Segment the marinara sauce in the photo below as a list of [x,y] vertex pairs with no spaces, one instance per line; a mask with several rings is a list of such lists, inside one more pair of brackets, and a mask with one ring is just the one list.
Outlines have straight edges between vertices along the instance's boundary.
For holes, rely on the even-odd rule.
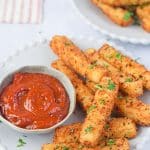
[[13,78],[13,80],[2,92],[0,96],[0,102],[1,114],[9,121],[15,125],[21,127],[21,128],[32,129],[41,129],[50,127],[63,120],[68,113],[69,107],[69,98],[64,87],[63,86],[57,79],[51,76],[45,74],[33,73],[16,73]]

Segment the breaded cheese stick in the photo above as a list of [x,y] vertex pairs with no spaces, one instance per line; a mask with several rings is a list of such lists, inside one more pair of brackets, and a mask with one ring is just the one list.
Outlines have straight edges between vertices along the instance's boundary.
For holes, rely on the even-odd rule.
[[119,96],[120,97],[116,99],[115,104],[116,108],[120,115],[125,116],[131,119],[137,124],[144,126],[150,126],[150,105],[146,104],[145,104],[140,100],[139,99],[126,96],[127,97]]
[[[97,51],[90,49],[88,50],[86,50],[85,53],[89,60],[91,60],[91,63],[94,65],[100,65],[104,67],[108,70],[111,75],[117,77],[119,80],[119,84],[120,90],[129,95],[133,97],[137,97],[143,94],[143,84],[142,80],[136,80],[133,76],[125,74],[120,72],[119,69],[116,68],[110,64],[102,58],[99,55]],[[91,87],[91,89],[95,91],[96,89],[94,87],[95,85],[91,83],[93,82],[87,81],[87,86],[90,87]]]
[[107,44],[105,44],[99,49],[99,53],[100,57],[101,57],[109,63],[117,68],[121,71],[125,73],[126,74],[132,75],[134,78],[138,79],[142,79],[144,86],[146,89],[150,89],[150,73],[145,67],[129,57],[122,54],[114,48],[111,46]]
[[100,136],[102,135],[102,132],[106,122],[106,120],[111,113],[112,110],[114,106],[114,95],[112,95],[109,93],[107,93],[103,90],[97,90],[96,94],[95,95],[93,104],[96,108],[91,110],[87,115],[85,120],[82,126],[80,134],[80,142],[84,145],[96,146],[98,144]]
[[[121,26],[128,26],[132,24],[134,22],[132,16],[131,16],[129,11],[123,8],[119,7],[115,7],[102,3],[101,0],[97,1],[99,0],[92,0],[92,1],[97,7],[101,9],[104,14],[110,18],[110,20],[111,20],[115,23]],[[128,16],[130,17],[126,18],[125,17],[128,13],[129,14]]]
[[91,106],[94,98],[94,93],[92,93],[92,92],[88,87],[84,85],[81,79],[79,79],[79,78],[74,71],[73,71],[66,66],[63,62],[64,61],[58,60],[55,61],[50,65],[54,68],[64,73],[65,74],[66,74],[73,84],[75,88],[76,92],[77,101],[82,107],[85,111]]
[[150,0],[99,0],[106,4],[113,6],[123,6],[136,5],[142,5],[142,4],[150,2]]
[[105,125],[104,132],[105,133],[103,133],[105,137],[110,138],[116,139],[117,138],[134,138],[137,134],[137,129],[135,123],[133,122],[134,121],[128,118],[112,118],[112,119],[108,121],[109,122]]
[[[112,139],[121,138],[134,138],[136,136],[137,132],[135,123],[130,119],[126,118],[114,118],[110,120],[109,120],[105,126],[101,137],[100,139],[102,140],[104,137],[107,138],[114,138]],[[79,143],[79,138],[80,132],[82,125],[82,123],[72,123],[74,124],[66,125],[62,126],[55,129],[54,137],[53,138],[53,142],[56,143],[73,143],[71,142]]]
[[54,36],[51,41],[50,44],[50,45],[53,50],[64,63],[76,72],[90,80],[97,83],[100,82],[101,78],[105,75],[107,74],[107,70],[100,66],[96,67],[91,67],[91,65],[87,58],[81,50],[66,37],[64,36]]
[[150,32],[150,4],[148,4],[144,6],[138,6],[136,12],[140,20],[142,26],[145,31]]
[[100,136],[102,135],[102,132],[107,120],[108,116],[110,116],[112,110],[114,106],[114,100],[118,93],[118,81],[112,79],[111,77],[108,76],[104,77],[103,77],[99,85],[98,83],[97,86],[98,88],[95,94],[93,104],[91,104],[97,108],[91,110],[87,115],[85,120],[82,126],[80,134],[80,142],[85,145],[95,146],[98,144]]
[[102,144],[104,145],[97,146],[93,148],[87,147],[87,146],[75,143],[69,144],[63,143],[53,144],[55,143],[49,144],[44,144],[42,148],[42,150],[128,150],[130,149],[129,145],[128,140],[124,138],[119,138],[121,139],[108,139]]

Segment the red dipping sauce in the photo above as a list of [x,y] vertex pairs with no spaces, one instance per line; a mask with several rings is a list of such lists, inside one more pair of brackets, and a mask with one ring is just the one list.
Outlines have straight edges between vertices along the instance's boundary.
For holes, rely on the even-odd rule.
[[64,119],[68,113],[69,107],[69,98],[64,87],[63,86],[57,79],[51,76],[45,74],[33,73],[16,73],[14,76],[12,83],[7,86],[2,92],[0,96],[0,104],[1,114],[9,121],[15,125],[21,127],[21,128],[32,129],[42,129],[50,127],[54,125]]

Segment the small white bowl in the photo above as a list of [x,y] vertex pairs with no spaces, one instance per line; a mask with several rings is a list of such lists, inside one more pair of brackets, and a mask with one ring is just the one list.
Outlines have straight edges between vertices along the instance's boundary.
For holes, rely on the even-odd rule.
[[75,108],[76,102],[76,96],[74,88],[72,84],[68,78],[67,76],[60,72],[52,68],[50,68],[43,66],[25,66],[18,69],[8,73],[1,81],[0,84],[0,92],[2,92],[3,88],[7,86],[12,80],[14,74],[18,72],[22,72],[37,73],[41,73],[50,75],[54,77],[60,81],[63,85],[64,86],[69,97],[70,103],[70,105],[68,113],[66,117],[61,121],[53,126],[49,128],[41,129],[36,129],[32,130],[21,128],[13,124],[7,120],[1,115],[0,116],[0,121],[1,119],[3,123],[8,126],[15,130],[16,130],[22,133],[36,133],[38,134],[51,132],[52,131],[57,127],[64,123],[70,116],[73,112]]

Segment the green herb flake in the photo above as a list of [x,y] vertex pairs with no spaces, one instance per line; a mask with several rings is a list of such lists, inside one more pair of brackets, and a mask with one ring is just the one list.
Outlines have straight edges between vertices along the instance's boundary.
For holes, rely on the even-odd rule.
[[107,145],[110,146],[111,146],[115,144],[115,140],[114,139],[110,139],[107,141]]
[[102,85],[98,84],[96,84],[95,87],[96,89],[101,90],[103,89]]
[[110,79],[108,82],[108,87],[106,87],[110,90],[114,90],[116,86]]
[[97,67],[97,61],[92,62],[89,66],[89,69],[93,69],[96,65]]
[[2,123],[1,119],[0,122],[1,123]]
[[62,150],[69,150],[69,148],[65,146],[64,147],[63,145]]
[[105,130],[109,129],[110,127],[109,123],[108,125],[107,123],[104,128],[105,128]]
[[128,12],[125,13],[123,17],[123,18],[125,21],[129,21],[133,15],[133,13],[128,11]]
[[57,146],[53,149],[56,150],[57,150],[61,147],[58,145],[55,145]]
[[131,78],[126,78],[125,82],[132,82],[134,80]]
[[100,99],[99,102],[100,104],[105,105],[105,100],[104,99]]
[[93,128],[91,125],[89,126],[85,129],[85,132],[86,134],[92,132]]
[[19,138],[17,147],[23,147],[26,143],[23,139]]
[[93,105],[89,107],[87,111],[87,113],[88,113],[95,109],[96,107],[96,105]]
[[119,52],[118,54],[117,52],[116,57],[118,60],[121,60],[122,56]]
[[122,99],[123,97],[124,96],[118,95],[118,99]]
[[103,67],[107,69],[109,66],[108,64],[104,63],[103,62]]

